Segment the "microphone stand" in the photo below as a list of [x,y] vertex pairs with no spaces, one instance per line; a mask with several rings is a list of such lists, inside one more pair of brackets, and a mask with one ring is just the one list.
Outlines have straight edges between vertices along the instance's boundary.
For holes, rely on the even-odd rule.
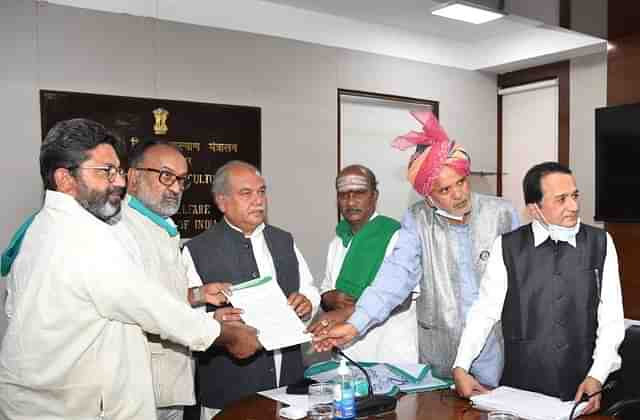
[[574,404],[568,420],[574,420],[575,411],[580,403],[589,401],[591,398],[611,389],[617,384],[616,380],[612,380],[612,381],[606,384],[598,391],[591,394],[585,394],[577,401]]
[[334,346],[333,352],[342,356],[364,373],[368,386],[367,396],[363,397],[359,397],[355,399],[356,411],[356,417],[363,417],[384,414],[395,410],[397,403],[396,399],[393,397],[385,395],[374,395],[371,381],[369,376],[365,369],[358,363],[353,360],[340,349]]

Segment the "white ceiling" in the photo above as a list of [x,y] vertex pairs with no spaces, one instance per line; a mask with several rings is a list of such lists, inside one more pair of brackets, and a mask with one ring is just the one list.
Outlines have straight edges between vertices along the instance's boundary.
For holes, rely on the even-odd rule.
[[462,42],[475,42],[501,36],[507,36],[515,32],[530,27],[530,24],[511,19],[500,19],[480,25],[475,25],[444,18],[430,14],[432,9],[442,6],[442,1],[417,0],[273,0],[265,0],[271,2],[333,15],[347,17],[351,19],[398,28],[405,30]]
[[428,0],[183,0],[49,0],[50,3],[161,19],[287,38],[329,46],[363,51],[395,57],[471,70],[478,70],[500,73],[606,50],[606,42],[601,39],[546,25],[536,21],[512,15],[479,26],[431,15],[430,11],[442,3]]

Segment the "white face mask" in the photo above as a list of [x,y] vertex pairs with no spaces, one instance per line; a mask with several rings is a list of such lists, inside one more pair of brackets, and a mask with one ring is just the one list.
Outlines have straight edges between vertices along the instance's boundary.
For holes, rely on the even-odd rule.
[[557,242],[557,241],[570,242],[570,241],[575,242],[575,238],[579,230],[581,221],[578,217],[577,223],[571,227],[567,227],[559,225],[553,224],[548,223],[541,210],[537,204],[535,204],[536,208],[541,219],[542,225],[546,228],[549,233],[551,239]]
[[455,215],[447,211],[436,206],[432,199],[428,197],[427,203],[432,207],[435,209],[435,213],[446,218],[452,219],[461,222],[464,220],[464,215],[462,216]]

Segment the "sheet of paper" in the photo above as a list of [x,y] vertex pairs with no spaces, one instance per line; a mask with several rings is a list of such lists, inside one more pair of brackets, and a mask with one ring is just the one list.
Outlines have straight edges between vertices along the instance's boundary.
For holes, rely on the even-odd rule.
[[275,350],[311,341],[312,335],[305,332],[306,328],[304,324],[289,305],[285,296],[278,284],[272,277],[268,276],[237,284],[232,287],[232,294],[228,298],[235,308],[241,308],[244,312],[241,316],[246,324],[258,329],[258,339],[266,350]]
[[625,329],[626,329],[632,326],[640,326],[640,321],[638,320],[626,319],[624,320],[625,324]]
[[[574,401],[561,401],[560,399],[542,394],[509,387],[501,386],[487,393],[470,397],[475,408],[487,411],[497,410],[510,412],[524,418],[532,420],[567,420],[573,407]],[[582,411],[587,403],[582,403],[578,407],[573,417],[577,417]]]
[[293,406],[300,408],[306,411],[309,409],[308,395],[302,395],[286,394],[286,387],[281,387],[279,388],[273,389],[259,392],[257,393],[268,398]]
[[424,371],[428,369],[427,365],[423,364],[415,363],[398,363],[394,362],[389,364],[391,366],[401,370],[403,372],[408,375],[416,381],[419,381],[427,373]]
[[[448,388],[452,382],[449,380],[443,380],[432,376],[429,367],[423,364],[407,364],[371,363],[364,363],[363,366],[369,375],[373,388],[374,394],[381,394],[394,395],[399,391],[410,393],[421,392]],[[334,361],[318,362],[305,370],[305,377],[310,377],[319,382],[330,382],[335,380],[337,376],[337,363]],[[352,372],[357,378],[364,379],[364,375],[356,368],[352,366]],[[411,372],[421,379],[417,380],[413,377],[407,371]],[[405,368],[401,371],[399,367]]]
[[446,380],[435,377],[432,375],[431,368],[427,373],[420,381],[412,382],[408,382],[405,384],[399,385],[400,390],[406,393],[412,393],[437,390],[449,388],[451,384],[451,380]]

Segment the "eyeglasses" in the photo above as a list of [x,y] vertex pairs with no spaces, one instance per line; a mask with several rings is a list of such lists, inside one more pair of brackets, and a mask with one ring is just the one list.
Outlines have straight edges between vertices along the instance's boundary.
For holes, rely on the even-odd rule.
[[95,166],[84,166],[75,165],[66,169],[70,170],[83,169],[88,169],[100,171],[104,173],[107,179],[112,184],[116,179],[119,176],[126,179],[126,170],[121,167],[117,167],[113,165]]
[[160,170],[152,168],[132,168],[136,170],[154,172],[159,174],[158,180],[163,186],[170,187],[177,181],[180,187],[184,190],[188,189],[192,184],[191,179],[186,176],[179,176],[169,171],[165,170]]

